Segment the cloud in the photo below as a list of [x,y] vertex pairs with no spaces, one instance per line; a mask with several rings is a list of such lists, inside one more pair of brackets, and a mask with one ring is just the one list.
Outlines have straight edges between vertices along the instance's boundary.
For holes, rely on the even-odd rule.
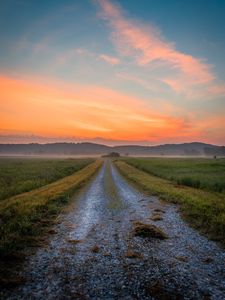
[[98,57],[101,59],[111,65],[116,65],[120,64],[120,60],[118,58],[104,54],[102,54]]
[[191,88],[207,88],[207,94],[216,89],[214,87],[215,76],[210,65],[203,60],[177,50],[174,44],[167,41],[157,29],[151,25],[146,26],[125,16],[125,14],[119,6],[108,0],[97,0],[101,10],[100,16],[108,23],[112,31],[112,40],[121,56],[133,59],[138,66],[148,67],[150,72],[152,71],[152,67],[156,68],[163,69],[167,75],[161,75],[158,79],[170,86],[175,92],[187,92]]

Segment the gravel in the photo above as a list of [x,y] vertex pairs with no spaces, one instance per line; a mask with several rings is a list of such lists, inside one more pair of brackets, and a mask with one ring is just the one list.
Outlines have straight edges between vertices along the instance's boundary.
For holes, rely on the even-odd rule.
[[[110,162],[106,162],[95,178],[74,197],[74,201],[70,211],[61,215],[61,222],[53,228],[54,232],[50,237],[46,247],[39,248],[35,254],[27,258],[23,270],[17,275],[26,278],[26,282],[12,290],[2,290],[0,299],[133,299],[225,299],[225,252],[213,242],[208,240],[190,227],[182,220],[178,212],[177,206],[160,201],[157,197],[148,196],[138,191],[124,179]],[[154,225],[161,229],[168,237],[165,241],[153,238],[145,238],[133,235],[134,222],[140,222]],[[153,216],[157,213],[161,215],[161,219],[154,221]],[[115,200],[115,188],[117,205],[112,205]],[[110,180],[110,185],[104,182]]]

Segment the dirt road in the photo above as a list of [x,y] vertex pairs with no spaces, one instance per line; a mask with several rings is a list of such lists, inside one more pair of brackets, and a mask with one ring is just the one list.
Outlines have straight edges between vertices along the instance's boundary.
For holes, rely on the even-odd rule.
[[[27,259],[24,271],[20,274],[26,278],[26,282],[16,290],[4,294],[4,299],[146,299],[225,299],[225,273],[224,269],[225,253],[214,243],[201,236],[182,221],[177,211],[177,206],[160,202],[157,197],[147,196],[139,192],[124,179],[110,162],[106,162],[95,178],[77,195],[73,205],[68,212],[61,216],[61,222],[54,228],[56,233],[52,235],[47,246],[38,250],[36,254]],[[135,220],[150,224],[154,224],[159,227],[168,235],[168,239],[162,240],[151,238],[145,238],[133,235],[133,228]]]

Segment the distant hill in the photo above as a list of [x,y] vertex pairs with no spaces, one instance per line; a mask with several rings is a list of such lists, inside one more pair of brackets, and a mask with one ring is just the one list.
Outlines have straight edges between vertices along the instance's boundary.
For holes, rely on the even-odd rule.
[[214,155],[221,156],[225,156],[225,146],[219,146],[208,144],[196,142],[191,143],[175,144],[167,144],[156,146],[148,146],[132,145],[116,146],[112,147],[100,144],[90,143],[84,142],[86,143],[59,143],[39,144],[35,143],[29,144],[0,144],[0,155],[103,155],[107,154],[111,152],[117,152],[121,155],[140,156],[164,156],[162,155],[171,156],[176,155],[187,156],[210,156]]

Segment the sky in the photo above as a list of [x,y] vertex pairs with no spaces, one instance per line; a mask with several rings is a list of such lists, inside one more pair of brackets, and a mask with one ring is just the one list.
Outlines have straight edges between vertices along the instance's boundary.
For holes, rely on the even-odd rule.
[[225,145],[225,37],[224,33],[225,7],[225,0],[119,0],[47,0],[43,1],[29,0],[1,0],[0,6],[0,143],[54,142],[58,141],[77,142],[88,141],[112,145],[131,144],[152,145],[168,143],[179,143],[196,141],[220,145]]

